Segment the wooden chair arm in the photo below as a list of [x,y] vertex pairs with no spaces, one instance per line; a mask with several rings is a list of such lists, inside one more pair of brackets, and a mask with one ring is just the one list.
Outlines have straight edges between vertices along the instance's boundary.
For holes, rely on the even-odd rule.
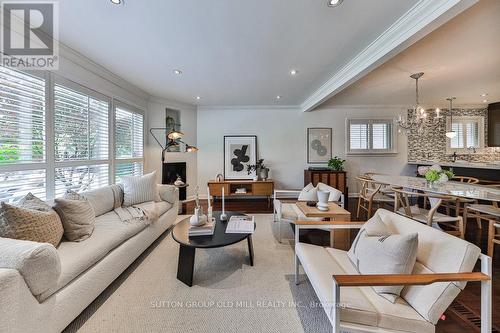
[[366,286],[383,286],[406,285],[427,285],[438,282],[471,281],[486,281],[492,279],[487,275],[480,272],[468,272],[466,273],[445,273],[423,274],[404,274],[382,275],[332,275],[333,278],[339,286],[347,287]]
[[293,224],[298,225],[319,225],[324,226],[333,225],[331,226],[338,225],[343,225],[347,224],[352,225],[357,225],[361,226],[365,224],[367,222],[365,221],[294,221]]

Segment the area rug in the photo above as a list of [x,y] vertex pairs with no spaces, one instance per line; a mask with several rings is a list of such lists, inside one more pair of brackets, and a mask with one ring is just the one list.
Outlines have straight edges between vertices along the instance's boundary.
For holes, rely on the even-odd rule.
[[[293,242],[285,240],[280,244],[277,240],[277,223],[273,222],[272,215],[255,215],[257,228],[253,237],[255,258],[253,267],[249,265],[247,242],[242,242],[225,248],[201,250],[196,250],[194,284],[191,288],[176,279],[179,246],[168,232],[162,236],[76,319],[67,327],[66,332],[309,332],[331,332],[331,327],[311,286],[305,276],[301,276],[301,284],[296,286],[293,281]],[[286,225],[282,230],[285,239],[293,239],[292,229]]]

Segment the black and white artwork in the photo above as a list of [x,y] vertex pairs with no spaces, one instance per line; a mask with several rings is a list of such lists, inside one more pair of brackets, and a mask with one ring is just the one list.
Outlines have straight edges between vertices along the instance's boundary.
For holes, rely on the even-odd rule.
[[247,168],[248,165],[255,165],[257,160],[257,136],[224,136],[224,175],[225,179],[252,179],[256,176],[254,171],[248,175]]
[[315,164],[315,163],[319,164],[328,163],[332,156],[332,128],[307,128],[307,163]]

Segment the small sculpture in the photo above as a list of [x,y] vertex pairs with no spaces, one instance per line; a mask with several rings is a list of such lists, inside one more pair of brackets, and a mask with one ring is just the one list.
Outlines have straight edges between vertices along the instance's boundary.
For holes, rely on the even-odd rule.
[[193,216],[191,216],[190,221],[190,225],[193,226],[201,226],[207,223],[207,216],[203,214],[203,209],[199,204],[199,200],[198,187],[196,187],[195,192],[195,207]]
[[180,187],[181,187],[185,185],[185,183],[179,175],[175,181],[174,180],[174,185]]

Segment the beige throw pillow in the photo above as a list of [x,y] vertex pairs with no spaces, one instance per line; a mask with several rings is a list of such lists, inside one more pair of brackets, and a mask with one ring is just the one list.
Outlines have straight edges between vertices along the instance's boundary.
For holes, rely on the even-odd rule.
[[55,199],[55,203],[54,208],[60,217],[64,228],[64,237],[70,241],[82,241],[90,237],[94,229],[95,223],[95,214],[93,209],[89,202],[84,198],[73,192],[67,195],[72,199],[62,198]]
[[298,197],[298,200],[301,201],[318,201],[317,190],[318,189],[312,185],[314,184],[310,183],[305,187],[303,188]]
[[[31,206],[41,208],[39,209],[33,209],[15,206],[1,201],[0,214],[0,237],[31,241],[42,243],[49,243],[56,247],[59,245],[63,234],[63,229],[59,215],[48,206],[47,210],[41,210],[45,208],[37,201]],[[29,207],[29,203],[25,203]]]
[[[392,234],[378,218],[372,218],[360,231],[348,253],[348,257],[357,269],[360,274],[411,274],[416,261],[418,246],[418,234],[414,233],[405,235]],[[379,295],[394,303],[404,287],[402,286],[380,286],[373,288]]]

